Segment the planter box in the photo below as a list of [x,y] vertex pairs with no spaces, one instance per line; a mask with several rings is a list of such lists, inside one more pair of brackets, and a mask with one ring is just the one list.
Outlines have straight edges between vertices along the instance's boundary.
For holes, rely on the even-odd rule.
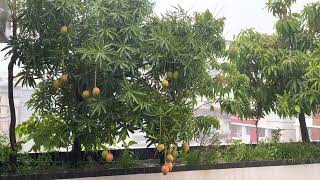
[[170,173],[166,176],[163,176],[160,172],[160,167],[158,166],[142,168],[118,169],[108,169],[96,171],[70,171],[55,173],[47,173],[23,175],[16,175],[0,176],[0,180],[36,180],[57,179],[80,178],[86,178],[94,180],[105,179],[107,178],[103,176],[108,176],[107,179],[114,180],[122,179],[135,180],[146,180],[161,179],[161,177],[169,177],[174,180],[199,179],[207,180],[216,179],[227,180],[231,179],[242,180],[247,180],[253,178],[259,178],[259,180],[269,179],[276,180],[295,179],[299,180],[303,177],[308,180],[317,179],[320,177],[320,160],[310,161],[296,161],[279,160],[275,161],[252,161],[228,163],[205,164],[183,165],[175,166],[172,173]]
[[[142,166],[127,169],[115,168],[107,169],[108,165],[101,164],[97,166],[89,164],[88,168],[84,170],[80,169],[70,169],[68,166],[67,169],[63,169],[64,165],[69,162],[71,156],[70,152],[53,152],[42,154],[44,153],[31,153],[27,155],[36,162],[44,161],[40,158],[45,156],[51,160],[53,164],[60,166],[61,165],[60,169],[56,171],[50,170],[44,173],[24,174],[1,175],[1,173],[7,172],[7,162],[0,162],[0,176],[0,180],[13,179],[23,180],[25,179],[32,180],[78,178],[93,177],[103,177],[108,176],[108,179],[126,178],[137,180],[134,176],[145,177],[155,177],[156,180],[160,177],[175,177],[172,179],[188,179],[190,173],[190,178],[195,174],[203,179],[207,179],[207,177],[201,174],[208,174],[208,178],[212,178],[217,176],[210,175],[213,171],[215,175],[226,171],[226,177],[233,177],[239,180],[242,180],[240,177],[247,177],[243,179],[248,180],[251,175],[253,176],[256,168],[259,173],[261,168],[266,169],[266,173],[272,169],[272,172],[278,168],[292,169],[287,172],[303,174],[311,176],[315,176],[313,171],[315,166],[320,170],[320,160],[316,155],[314,160],[305,160],[301,161],[283,160],[261,161],[249,161],[233,162],[209,164],[203,164],[183,165],[175,164],[173,171],[166,176],[161,175],[159,161],[160,156],[154,148],[143,148],[139,149],[133,149],[131,150],[138,159],[144,162]],[[88,158],[96,162],[102,162],[101,157],[101,151],[99,152],[81,152],[81,161],[85,162],[89,162]],[[276,176],[282,177],[282,172],[276,170],[275,173],[270,172],[270,176],[268,175],[267,179],[277,180]],[[111,150],[116,160],[123,152],[123,150]],[[191,147],[191,150],[202,150],[207,147]],[[218,148],[224,149],[229,146],[219,146]],[[256,174],[255,178],[263,176],[262,174]],[[218,176],[216,179],[225,179],[227,178]],[[306,164],[310,164],[310,168],[305,168]],[[320,172],[318,169],[317,174],[320,178]],[[247,172],[243,176],[242,172]],[[317,142],[313,144],[319,145]],[[120,166],[112,166],[116,168]],[[183,174],[180,178],[179,174]],[[246,145],[249,146],[256,146],[254,145]],[[300,167],[297,170],[296,167]]]
[[[140,160],[155,159],[159,159],[159,154],[157,153],[155,148],[137,148],[135,149],[131,149],[130,151]],[[28,153],[28,154],[31,158],[36,159],[40,156],[46,155],[46,154],[50,156],[53,162],[54,161],[62,161],[66,162],[71,160],[71,152],[49,152],[47,153]],[[101,159],[101,153],[102,151],[95,152],[91,151],[86,152],[82,151],[81,153],[81,157],[80,159],[84,161],[88,157],[89,157],[94,160],[98,160]],[[113,153],[114,157],[118,157],[122,155],[123,151],[124,150],[118,149],[110,151]],[[192,146],[191,145],[190,150],[201,150],[206,148],[207,147],[201,146]],[[217,148],[223,149],[229,146],[230,145],[221,145]],[[312,144],[320,146],[320,142],[312,142]],[[245,146],[256,146],[256,144],[248,144]],[[302,144],[300,143],[282,143],[285,144]]]

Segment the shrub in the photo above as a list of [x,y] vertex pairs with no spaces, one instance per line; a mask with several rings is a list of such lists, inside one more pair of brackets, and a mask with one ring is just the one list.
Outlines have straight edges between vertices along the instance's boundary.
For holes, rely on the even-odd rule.
[[7,142],[7,138],[4,136],[0,134],[0,161],[8,161],[11,150]]
[[242,161],[265,160],[312,160],[319,159],[320,155],[320,145],[300,143],[287,143],[283,144],[279,143],[265,143],[257,144],[256,146],[244,144],[239,141],[235,141],[230,145],[226,146],[225,148],[216,146],[212,146],[204,151],[198,151],[200,150],[193,151],[188,154],[183,156],[183,160],[189,164],[198,163],[213,163],[219,161],[227,162],[234,161]]
[[200,164],[201,162],[201,152],[199,150],[195,150],[193,151],[189,151],[191,152],[182,155],[182,162],[188,164]]

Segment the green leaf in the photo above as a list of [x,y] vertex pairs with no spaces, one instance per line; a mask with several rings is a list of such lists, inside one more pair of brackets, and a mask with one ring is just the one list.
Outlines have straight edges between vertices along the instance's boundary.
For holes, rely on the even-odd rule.
[[132,140],[128,142],[128,147],[129,147],[136,144],[138,143],[136,141],[132,141]]

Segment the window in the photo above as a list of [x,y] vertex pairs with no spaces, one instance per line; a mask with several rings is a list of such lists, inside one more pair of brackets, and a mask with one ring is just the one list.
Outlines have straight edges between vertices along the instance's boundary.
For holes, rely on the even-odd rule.
[[265,130],[267,130],[263,128],[259,128],[258,131],[258,137],[265,137]]
[[307,128],[309,137],[309,138],[312,142],[312,128]]
[[246,127],[246,134],[249,135],[251,134],[252,128],[253,127]]
[[242,137],[242,127],[237,125],[231,125],[230,130],[231,128],[231,133],[232,137],[242,138],[240,137]]
[[9,126],[8,122],[6,121],[0,121],[0,131],[3,131],[4,132],[8,130]]
[[7,117],[10,113],[9,112],[9,108],[5,106],[1,106],[3,107],[0,106],[0,119],[1,117],[4,118],[2,117]]

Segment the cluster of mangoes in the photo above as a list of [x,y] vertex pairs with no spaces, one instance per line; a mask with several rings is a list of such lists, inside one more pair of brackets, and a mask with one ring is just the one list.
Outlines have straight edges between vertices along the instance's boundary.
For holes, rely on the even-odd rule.
[[177,71],[173,71],[175,72],[168,71],[166,74],[166,79],[162,80],[161,83],[164,88],[168,88],[170,84],[171,81],[174,80],[178,80],[179,78],[179,72]]
[[[168,173],[172,171],[173,167],[174,156],[170,153],[169,152],[166,156],[166,163],[161,167],[161,171],[163,175],[167,175]],[[184,153],[187,153],[188,152],[190,147],[189,144],[185,143],[182,144],[182,149]],[[157,149],[158,152],[160,153],[164,151],[166,149],[164,144],[158,144]]]

